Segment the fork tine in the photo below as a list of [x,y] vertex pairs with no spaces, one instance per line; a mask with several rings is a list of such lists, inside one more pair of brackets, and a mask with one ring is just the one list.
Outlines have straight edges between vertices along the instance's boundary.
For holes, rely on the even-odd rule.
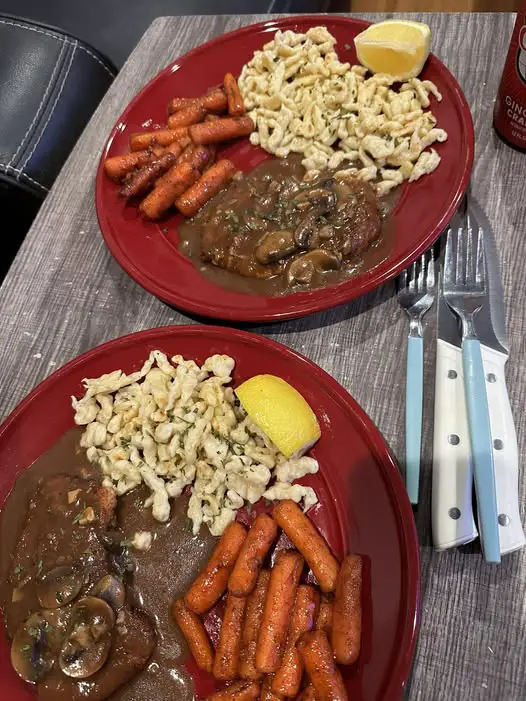
[[433,290],[435,286],[435,266],[434,247],[432,247],[428,253],[427,268],[427,279],[426,284],[428,290]]
[[405,268],[400,274],[399,279],[399,289],[404,289],[407,285],[407,272]]
[[483,234],[483,230],[478,226],[477,255],[476,273],[475,280],[476,284],[483,292],[485,289],[485,275],[486,271],[485,266],[485,255]]
[[447,229],[445,254],[444,255],[443,282],[446,286],[454,284],[455,273],[455,269],[453,255],[453,237],[451,225]]
[[417,287],[418,291],[425,292],[426,288],[426,267],[427,269],[426,261],[426,254],[424,253],[420,259],[420,269],[418,279],[418,283]]
[[466,285],[474,284],[475,280],[475,254],[476,248],[474,245],[473,237],[474,233],[470,216],[468,214],[466,218],[467,224],[467,246],[465,262]]
[[409,282],[409,290],[413,292],[416,292],[417,277],[417,271],[416,262],[411,265],[411,266],[409,270],[410,277]]
[[459,223],[457,231],[456,262],[456,269],[455,280],[457,285],[463,285],[465,281],[465,261],[463,253],[464,245],[463,227],[462,223]]

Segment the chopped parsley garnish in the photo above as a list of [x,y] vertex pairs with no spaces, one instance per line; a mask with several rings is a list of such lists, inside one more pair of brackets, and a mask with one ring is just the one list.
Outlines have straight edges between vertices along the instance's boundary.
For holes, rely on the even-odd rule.
[[259,227],[253,222],[249,220],[245,222],[245,227],[249,229],[250,230],[254,231],[258,230]]
[[123,437],[121,437],[120,440],[120,444],[122,448],[129,448],[131,444],[131,439]]
[[23,572],[24,568],[21,566],[19,565],[14,568],[14,572],[15,574],[19,574]]
[[43,564],[42,560],[39,560],[38,564],[37,565],[37,575],[41,575],[40,574],[42,570]]
[[57,591],[56,594],[56,599],[58,603],[62,604],[64,600],[63,594],[59,591]]
[[238,216],[233,212],[229,211],[226,215],[226,219],[232,222],[236,225],[239,226],[240,222],[240,220]]
[[84,511],[80,511],[73,519],[72,523],[75,524],[77,524],[80,520],[82,518],[83,512]]

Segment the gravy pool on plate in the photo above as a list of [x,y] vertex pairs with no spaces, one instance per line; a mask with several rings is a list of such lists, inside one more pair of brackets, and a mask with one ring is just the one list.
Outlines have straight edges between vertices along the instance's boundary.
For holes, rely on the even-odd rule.
[[[187,653],[182,635],[170,616],[169,605],[172,598],[183,595],[210,555],[215,539],[203,528],[199,537],[194,539],[186,517],[187,497],[173,501],[170,520],[166,524],[158,523],[142,505],[149,491],[141,487],[115,501],[105,498],[110,493],[101,485],[100,472],[86,461],[84,450],[79,448],[80,429],[70,431],[20,476],[0,515],[0,601],[6,632],[10,641],[15,662],[29,680],[36,682],[39,701],[110,699],[114,701],[141,701],[145,699],[190,701],[194,698],[193,681],[182,665]],[[95,591],[98,582],[109,575],[125,585],[125,605],[116,604],[112,646],[100,670],[83,678],[68,677],[59,666],[68,669],[68,660],[60,661],[58,650],[71,627],[76,605]],[[129,549],[129,541],[135,532],[150,531],[154,536],[151,548],[146,553]],[[81,651],[78,667],[84,667],[84,673],[95,670],[94,656]],[[44,615],[35,619],[23,638],[17,633],[30,613],[44,611]]]
[[204,275],[222,286],[239,291],[272,296],[332,285],[343,281],[359,271],[373,267],[387,257],[390,237],[387,215],[394,205],[393,195],[379,200],[370,184],[357,179],[337,180],[332,172],[324,172],[308,183],[303,181],[304,171],[299,155],[266,161],[230,185],[212,200],[192,219],[181,223],[179,227],[180,250],[194,262]]

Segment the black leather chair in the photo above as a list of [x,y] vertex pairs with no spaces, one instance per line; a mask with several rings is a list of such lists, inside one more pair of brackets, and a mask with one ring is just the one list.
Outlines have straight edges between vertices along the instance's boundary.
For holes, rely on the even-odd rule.
[[0,206],[3,213],[2,240],[3,254],[0,260],[0,280],[7,268],[37,210],[78,138],[117,72],[113,64],[92,47],[71,35],[49,26],[9,16],[0,15]]

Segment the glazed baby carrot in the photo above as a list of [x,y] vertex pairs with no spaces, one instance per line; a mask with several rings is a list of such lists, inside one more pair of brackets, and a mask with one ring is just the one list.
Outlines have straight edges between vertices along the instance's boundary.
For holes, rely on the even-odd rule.
[[172,153],[163,153],[159,158],[145,165],[134,173],[130,175],[129,179],[122,187],[118,193],[122,196],[128,198],[142,194],[151,188],[157,179],[175,164],[176,158]]
[[317,698],[316,692],[312,684],[309,684],[301,693],[297,698],[296,701],[318,701],[318,696]]
[[348,701],[347,695],[341,674],[334,661],[332,648],[325,633],[321,631],[314,631],[302,634],[298,645],[305,667],[306,671],[315,690],[318,701]]
[[340,664],[348,665],[356,661],[360,653],[362,618],[361,594],[362,590],[362,559],[360,555],[349,555],[344,558],[337,580],[334,604],[334,614],[332,628],[331,640],[336,660]]
[[262,686],[261,691],[260,701],[282,701],[282,697],[277,695],[272,691],[273,675],[266,675]]
[[273,673],[277,671],[280,666],[286,642],[290,616],[294,602],[299,581],[304,565],[304,559],[300,554],[294,551],[281,551],[277,554],[274,566],[271,573],[256,650],[256,667],[260,672]]
[[219,599],[227,588],[228,580],[246,536],[246,529],[238,522],[232,522],[225,530],[214,550],[210,559],[202,573],[198,576],[185,596],[185,602],[188,608],[196,613],[201,614],[209,610]]
[[220,632],[213,669],[213,674],[216,679],[225,680],[232,680],[236,678],[237,674],[241,644],[242,630],[243,622],[247,600],[246,597],[238,597],[228,593],[226,602],[226,606]]
[[168,129],[175,129],[179,127],[189,126],[203,121],[207,113],[207,111],[197,103],[193,103],[172,114],[168,119]]
[[180,157],[184,160],[187,160],[193,167],[199,171],[203,171],[206,166],[211,163],[215,155],[215,146],[194,146],[192,151],[183,159],[184,154]]
[[259,574],[255,588],[248,597],[242,634],[242,642],[238,672],[241,679],[260,680],[264,675],[256,669],[255,664],[257,641],[262,619],[270,576],[270,570],[262,569]]
[[208,697],[207,701],[256,701],[259,697],[260,689],[260,685],[258,682],[250,681],[239,681],[215,693]]
[[193,216],[205,203],[219,192],[233,177],[236,171],[235,166],[229,160],[223,159],[214,164],[202,175],[200,179],[185,192],[175,200],[176,207],[187,217]]
[[182,98],[178,97],[173,99],[168,106],[168,115],[187,107],[193,104],[197,104],[205,109],[209,112],[216,113],[221,113],[226,111],[228,105],[226,96],[224,92],[221,88],[215,88],[199,98]]
[[333,601],[328,598],[325,595],[321,597],[320,605],[315,627],[316,629],[325,631],[329,639],[331,639],[333,614]]
[[131,135],[130,140],[130,147],[132,151],[136,151],[145,149],[151,146],[167,146],[175,141],[180,141],[189,135],[188,127],[183,126],[176,129],[159,129],[149,132],[136,133]]
[[254,130],[255,126],[251,118],[246,115],[241,117],[227,117],[218,119],[214,121],[208,121],[189,126],[189,133],[193,142],[197,144],[203,144],[218,143],[249,135]]
[[269,516],[261,513],[254,521],[249,530],[240,552],[239,556],[228,583],[229,591],[238,596],[247,596],[256,585],[259,572],[267,554],[277,536],[278,530],[276,522]]
[[155,220],[161,217],[163,213],[173,205],[175,198],[187,190],[192,184],[198,180],[200,176],[200,172],[192,167],[189,162],[184,162],[175,165],[161,178],[157,182],[156,186],[140,204],[139,208],[146,217],[151,220]]
[[214,654],[212,646],[203,623],[199,616],[188,609],[185,605],[184,600],[175,600],[172,606],[172,614],[183,634],[198,667],[203,670],[211,673],[214,661]]
[[301,552],[316,578],[322,591],[327,593],[333,591],[336,585],[336,580],[339,568],[338,563],[331,553],[326,542],[309,519],[302,511],[294,501],[284,500],[275,507],[272,516],[297,548]]
[[275,674],[272,684],[272,691],[280,696],[295,697],[299,692],[304,670],[302,658],[296,647],[296,643],[302,634],[313,629],[316,620],[319,604],[319,592],[311,585],[300,585],[297,591],[289,627],[286,646],[281,665]]
[[223,84],[228,103],[228,112],[230,116],[236,117],[245,114],[245,108],[243,99],[237,82],[235,78],[231,73],[227,73],[224,78]]
[[107,175],[113,179],[119,180],[132,171],[145,165],[149,162],[155,159],[157,155],[160,155],[160,151],[156,154],[154,150],[149,148],[139,151],[132,152],[106,159],[104,163],[104,168]]
[[173,142],[167,146],[163,148],[162,153],[171,153],[178,159],[181,155],[184,149],[190,142],[189,137],[184,137],[183,139]]

